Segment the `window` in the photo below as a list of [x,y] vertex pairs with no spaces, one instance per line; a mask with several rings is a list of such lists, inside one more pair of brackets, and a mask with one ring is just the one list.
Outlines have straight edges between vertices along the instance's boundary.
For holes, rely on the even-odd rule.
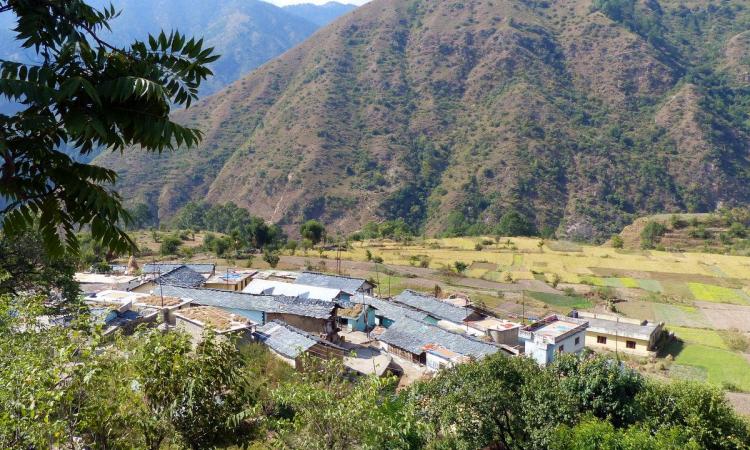
[[563,353],[564,349],[564,345],[561,345],[558,349],[558,351],[559,353]]
[[604,336],[597,336],[597,344],[606,344],[607,342],[607,338]]
[[580,337],[576,337],[575,340],[575,345],[579,345],[580,343]]
[[631,340],[627,340],[629,341],[626,341],[626,348],[631,349],[635,349],[636,347],[636,342]]

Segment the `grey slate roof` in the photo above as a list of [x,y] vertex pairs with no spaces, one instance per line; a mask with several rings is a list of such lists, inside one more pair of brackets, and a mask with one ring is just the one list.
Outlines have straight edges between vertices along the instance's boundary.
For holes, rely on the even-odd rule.
[[378,340],[416,354],[424,353],[424,346],[430,344],[438,344],[458,354],[480,358],[501,351],[498,346],[440,328],[440,327],[417,321],[405,317],[399,319],[379,336]]
[[174,263],[148,263],[143,265],[142,272],[145,273],[159,273],[164,274],[171,271],[180,266],[186,266],[200,274],[212,274],[215,270],[215,264],[211,263],[190,263],[186,264]]
[[321,343],[344,351],[344,349],[314,336],[288,324],[281,321],[272,321],[260,327],[256,328],[254,335],[258,340],[277,352],[290,358],[295,358],[312,347],[317,343]]
[[460,324],[463,322],[466,317],[470,315],[471,311],[465,308],[458,307],[428,295],[423,294],[410,290],[406,290],[394,298],[395,301],[426,312],[430,315],[439,319],[443,319]]
[[314,272],[302,272],[295,281],[295,284],[337,289],[355,296],[358,291],[367,289],[369,282],[360,278],[353,278],[344,276],[330,275]]
[[[379,314],[391,320],[395,321],[400,319],[406,317],[419,321],[423,321],[428,317],[425,313],[394,302],[389,301],[369,296],[364,296],[364,300],[362,302],[378,310]],[[356,297],[355,302],[361,302],[361,297]]]
[[202,286],[206,281],[204,277],[189,267],[184,265],[181,265],[168,272],[163,274],[154,280],[156,284],[189,287],[195,287]]
[[255,295],[239,292],[234,292],[215,289],[195,288],[189,288],[174,286],[163,286],[163,295],[191,299],[195,304],[225,308],[258,311],[269,313],[291,314],[321,319],[326,319],[332,316],[336,307],[332,302],[319,301],[279,296],[261,295]]

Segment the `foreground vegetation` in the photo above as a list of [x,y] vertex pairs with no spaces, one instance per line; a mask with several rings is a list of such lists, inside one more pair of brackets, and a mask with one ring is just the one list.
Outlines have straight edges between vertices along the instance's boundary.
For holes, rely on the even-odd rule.
[[143,329],[133,336],[105,340],[84,314],[77,315],[71,328],[39,326],[37,320],[44,307],[34,298],[3,296],[0,302],[0,441],[2,448],[75,447],[86,445],[96,448],[203,448],[232,445],[266,447],[347,449],[352,448],[416,448],[603,449],[742,449],[750,442],[750,428],[732,410],[718,389],[691,383],[666,384],[650,381],[605,357],[566,357],[541,370],[532,360],[498,355],[440,372],[437,376],[396,393],[394,378],[349,378],[336,361],[305,360],[306,371],[296,373],[270,356],[264,348],[251,345],[239,353],[231,342],[207,335],[204,343],[193,349],[186,334]]

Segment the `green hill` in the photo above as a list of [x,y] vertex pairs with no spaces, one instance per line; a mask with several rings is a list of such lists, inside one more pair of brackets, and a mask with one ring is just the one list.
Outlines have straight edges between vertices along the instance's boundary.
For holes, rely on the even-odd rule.
[[541,232],[576,239],[604,239],[639,216],[664,211],[708,212],[720,205],[746,205],[750,199],[748,148],[750,141],[750,8],[742,1],[573,0],[564,2],[532,0],[374,0],[314,34],[310,39],[189,110],[176,113],[178,120],[199,126],[207,133],[200,148],[155,157],[135,151],[104,155],[97,161],[121,171],[120,190],[129,201],[147,201],[167,219],[189,200],[232,201],[291,230],[304,219],[319,218],[337,230],[350,231],[373,219],[404,218],[410,224],[429,233],[490,232],[504,214],[517,210]]

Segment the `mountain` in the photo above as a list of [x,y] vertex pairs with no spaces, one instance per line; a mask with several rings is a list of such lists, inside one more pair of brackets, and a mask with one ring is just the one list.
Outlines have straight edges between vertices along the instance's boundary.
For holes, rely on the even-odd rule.
[[206,136],[199,148],[156,156],[137,151],[102,155],[97,161],[120,171],[119,189],[128,200],[152,203],[165,221],[188,201],[233,202],[292,230],[302,219],[319,218],[338,231],[353,231],[369,220],[403,218],[416,229],[429,233],[491,232],[502,218],[515,210],[542,232],[575,239],[603,240],[639,216],[655,212],[708,212],[720,205],[747,204],[750,199],[750,118],[750,11],[743,1],[613,0],[463,0],[374,0],[316,33],[305,42],[189,110],[175,113],[176,120],[203,128]]
[[344,4],[336,2],[329,2],[322,5],[318,5],[309,3],[290,5],[283,7],[284,10],[299,17],[303,18],[312,22],[319,26],[324,26],[346,13],[356,8],[356,5],[348,4]]

